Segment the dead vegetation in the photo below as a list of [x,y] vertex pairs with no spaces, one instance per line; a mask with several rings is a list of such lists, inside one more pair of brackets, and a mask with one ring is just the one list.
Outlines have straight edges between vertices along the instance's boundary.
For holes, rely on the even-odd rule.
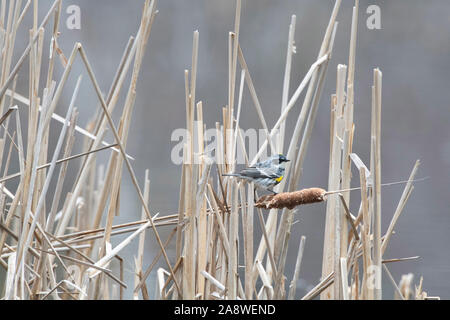
[[[0,139],[0,163],[4,163],[0,194],[0,264],[6,274],[6,280],[1,286],[3,299],[123,299],[125,287],[133,288],[133,299],[149,299],[156,290],[156,299],[295,299],[304,248],[307,244],[304,236],[291,234],[295,205],[324,201],[325,190],[317,188],[297,191],[320,100],[337,30],[337,16],[342,0],[336,1],[316,59],[290,98],[289,93],[294,44],[296,17],[292,16],[289,28],[285,71],[280,116],[271,130],[268,126],[239,41],[241,0],[237,0],[234,30],[229,33],[228,99],[221,122],[216,123],[217,132],[221,138],[213,160],[203,154],[198,165],[193,158],[205,152],[202,102],[196,100],[197,66],[200,32],[194,31],[191,69],[185,71],[186,128],[193,138],[196,129],[198,138],[185,145],[178,202],[180,212],[170,215],[153,214],[148,205],[150,185],[149,174],[146,170],[143,190],[139,185],[126,149],[136,93],[136,85],[152,25],[157,12],[155,0],[145,0],[139,30],[128,41],[107,96],[102,94],[87,53],[81,43],[75,43],[71,54],[65,55],[58,46],[59,28],[62,0],[55,0],[40,24],[37,17],[38,1],[1,1],[0,15],[1,76],[0,81],[0,109],[2,132]],[[399,217],[413,189],[413,181],[407,183],[387,231],[382,233],[380,140],[382,72],[375,68],[372,92],[372,120],[370,148],[370,163],[367,167],[352,150],[355,134],[353,91],[357,34],[358,4],[356,0],[353,15],[348,66],[339,64],[336,91],[331,98],[329,179],[328,190],[349,189],[352,179],[352,164],[358,168],[361,203],[355,217],[349,209],[350,193],[327,195],[326,221],[322,264],[322,280],[301,299],[310,299],[319,296],[323,299],[382,299],[381,270],[390,278],[398,299],[430,299],[422,289],[422,280],[413,295],[411,275],[402,279],[398,285],[389,272],[386,264],[409,259],[405,258],[385,260],[383,256]],[[261,126],[268,134],[256,156],[248,162],[254,164],[268,147],[272,153],[284,153],[292,162],[277,190],[285,193],[260,199],[255,206],[253,187],[221,176],[235,170],[237,147],[246,150],[239,129],[244,85],[248,87]],[[77,126],[76,100],[82,79],[79,75],[65,117],[55,113],[68,77],[77,77],[71,69],[76,58],[81,60],[88,75],[87,80],[97,94],[99,108],[87,130]],[[118,225],[113,223],[122,206],[119,201],[124,166],[130,175],[142,209],[141,220]],[[26,14],[34,15],[28,45],[16,63],[12,61],[17,30]],[[124,283],[122,253],[132,241],[140,242],[136,253],[134,283]],[[145,236],[148,229],[154,234],[159,252],[149,266],[144,266]],[[288,248],[299,243],[295,271],[292,278],[285,274]],[[49,154],[49,125],[54,120],[63,124],[54,152]],[[294,132],[286,132],[285,119],[293,114],[303,92],[304,97]],[[68,165],[75,159],[81,160],[78,175],[72,182],[65,179]],[[30,89],[27,97],[16,92],[17,77],[27,78]],[[73,156],[75,132],[84,136],[84,152]],[[96,162],[96,153],[108,151],[108,164],[101,171]],[[9,168],[12,153],[17,153],[21,172],[10,174]],[[51,55],[48,59],[42,55],[44,36],[51,37]],[[148,288],[148,277],[153,270],[157,276],[156,288]],[[111,238],[119,234],[128,234],[124,240],[112,248]],[[163,240],[157,230],[171,225],[172,233]],[[60,79],[54,79],[55,64],[62,64],[64,71]],[[122,110],[116,108],[119,95],[126,89],[126,97]],[[103,141],[107,128],[114,134],[114,144]],[[169,257],[166,250],[169,243],[175,243],[177,253]],[[45,83],[39,82],[44,63],[48,69]],[[7,183],[14,178],[19,181],[17,189],[10,190]],[[110,116],[114,111],[122,113],[116,125]],[[262,235],[257,238],[253,223],[260,223]],[[48,193],[49,181],[56,181],[55,193]],[[154,270],[159,259],[165,260],[165,267]],[[119,271],[110,269],[112,260],[119,262]],[[380,276],[372,285],[374,265]],[[62,193],[64,183],[72,186],[69,193]],[[417,161],[410,176],[411,181],[420,165]],[[21,126],[20,116],[27,119],[26,131]],[[22,66],[28,58],[30,66],[28,73]],[[230,138],[224,134],[228,129],[233,133]],[[263,215],[261,207],[271,210]]]

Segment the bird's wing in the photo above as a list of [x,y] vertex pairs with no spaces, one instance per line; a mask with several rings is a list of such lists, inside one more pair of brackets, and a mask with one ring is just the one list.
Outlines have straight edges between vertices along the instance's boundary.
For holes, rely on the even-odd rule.
[[277,171],[272,168],[254,168],[248,167],[250,168],[243,169],[240,173],[241,176],[252,178],[277,178],[278,176]]

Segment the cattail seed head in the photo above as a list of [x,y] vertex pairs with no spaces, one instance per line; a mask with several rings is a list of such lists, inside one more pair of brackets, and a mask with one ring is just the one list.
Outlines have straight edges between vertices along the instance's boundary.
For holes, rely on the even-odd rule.
[[325,201],[325,196],[326,190],[319,188],[310,188],[304,189],[298,191],[282,193],[274,195],[269,195],[261,197],[255,205],[255,206],[259,208],[272,209],[272,208],[281,209],[285,208],[292,209],[297,206],[307,204],[321,202]]

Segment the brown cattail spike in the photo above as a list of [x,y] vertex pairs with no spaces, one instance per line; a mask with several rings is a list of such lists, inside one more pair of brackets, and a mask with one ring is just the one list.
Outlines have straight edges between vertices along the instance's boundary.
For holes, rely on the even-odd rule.
[[292,209],[297,206],[307,204],[321,202],[325,201],[325,196],[326,190],[319,188],[309,188],[293,192],[289,192],[273,195],[269,195],[261,197],[255,205],[256,207],[270,209],[274,208],[279,209],[285,208]]

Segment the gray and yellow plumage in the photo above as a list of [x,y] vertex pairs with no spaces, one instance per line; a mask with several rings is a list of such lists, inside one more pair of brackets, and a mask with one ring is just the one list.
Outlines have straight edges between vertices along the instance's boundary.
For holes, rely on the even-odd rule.
[[272,189],[275,186],[279,184],[282,180],[284,176],[285,168],[285,163],[289,161],[283,154],[279,154],[271,157],[264,161],[257,163],[253,166],[246,168],[237,173],[223,174],[223,176],[231,176],[239,178],[254,183],[256,187],[269,191],[276,194]]

